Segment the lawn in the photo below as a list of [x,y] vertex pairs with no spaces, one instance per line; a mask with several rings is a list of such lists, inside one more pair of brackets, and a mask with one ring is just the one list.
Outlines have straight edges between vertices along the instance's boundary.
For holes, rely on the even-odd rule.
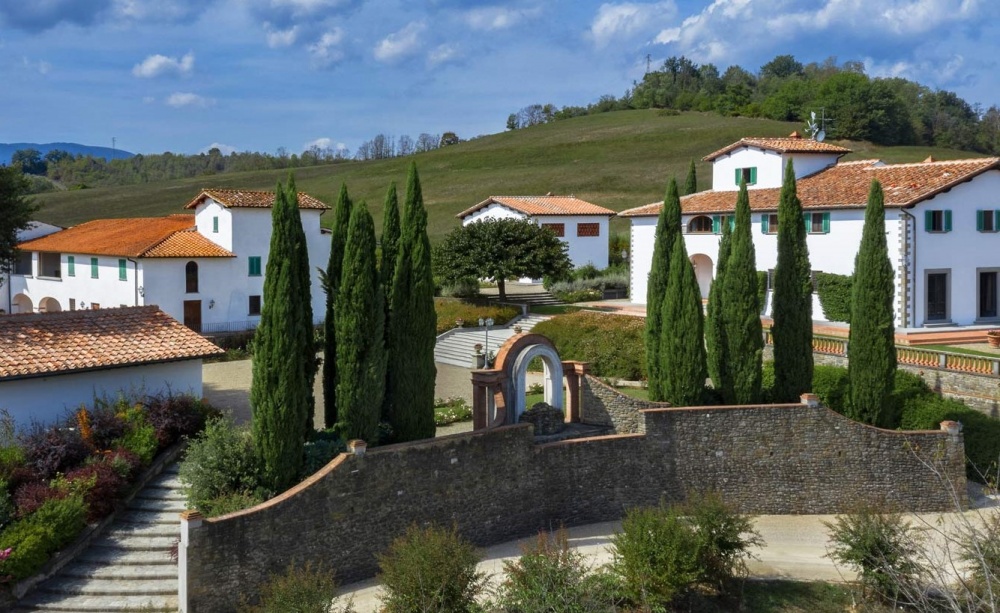
[[983,357],[996,358],[1000,357],[1000,353],[977,350],[968,348],[963,346],[949,345],[939,345],[933,344],[931,345],[920,345],[913,347],[917,349],[926,349],[960,354]]

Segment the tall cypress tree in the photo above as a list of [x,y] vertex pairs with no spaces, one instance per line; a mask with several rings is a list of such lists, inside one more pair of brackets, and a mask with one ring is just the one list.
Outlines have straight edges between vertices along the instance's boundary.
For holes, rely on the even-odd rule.
[[723,322],[732,377],[732,397],[724,400],[731,404],[752,404],[760,401],[763,341],[758,292],[758,280],[752,236],[749,197],[745,182],[741,183],[735,214],[735,227],[731,240],[731,252],[726,264],[722,298],[723,308]]
[[660,345],[661,368],[665,400],[676,406],[690,406],[702,403],[707,375],[704,339],[704,320],[700,289],[692,264],[688,258],[684,242],[682,238],[673,242],[667,290],[662,307],[662,339]]
[[337,421],[336,392],[336,383],[337,379],[336,366],[337,343],[335,325],[335,301],[341,278],[343,259],[352,205],[345,182],[341,188],[336,208],[334,222],[332,229],[330,255],[325,275],[326,303],[326,311],[324,325],[324,351],[323,374],[324,412],[324,426],[330,429]]
[[[383,228],[381,240],[380,283],[384,295],[385,313],[384,333],[386,346],[386,357],[388,361],[390,328],[389,324],[392,288],[399,248],[400,232],[400,220],[396,185],[393,180],[390,185],[385,198],[383,216]],[[390,396],[385,393],[381,415],[383,422],[388,419],[389,410],[388,401]]]
[[673,245],[680,237],[681,210],[676,180],[670,179],[657,224],[652,263],[647,285],[647,309],[645,343],[646,347],[648,382],[650,399],[656,401],[664,401],[663,374],[661,369],[660,348],[662,337],[662,307],[667,287],[671,254]]
[[303,356],[302,364],[308,386],[308,402],[309,409],[305,417],[304,429],[307,437],[314,431],[315,405],[314,382],[319,366],[314,338],[313,316],[311,296],[312,282],[307,240],[301,221],[301,213],[299,206],[298,194],[293,176],[289,174],[286,194],[295,218],[291,229],[295,241],[293,271],[298,277],[298,284],[305,289],[304,299],[296,301],[300,310],[299,317],[306,324],[301,327],[303,336],[300,340]]
[[695,163],[693,159],[691,159],[689,168],[684,187],[684,195],[690,195],[697,192],[697,180]]
[[778,244],[777,261],[774,274],[773,319],[772,331],[774,346],[774,367],[775,371],[774,398],[776,402],[796,402],[802,394],[811,390],[813,376],[812,329],[812,297],[811,270],[801,203],[797,195],[793,164],[790,159],[786,166],[778,210]]
[[302,287],[301,262],[296,262],[296,224],[301,227],[298,212],[279,183],[272,212],[272,231],[264,282],[261,318],[256,332],[250,395],[254,451],[263,469],[263,480],[266,486],[280,492],[293,484],[301,467],[304,439],[303,423],[313,407],[308,405],[312,386],[306,376],[307,368],[304,364],[302,338],[311,335],[311,322],[303,322],[303,309],[296,303],[309,299],[309,286]]
[[342,274],[335,305],[335,323],[337,338],[337,383],[338,431],[347,439],[357,438],[374,443],[377,438],[385,382],[384,321],[384,300],[376,264],[376,250],[374,225],[364,201],[352,209],[344,256]]
[[410,166],[390,308],[389,361],[386,380],[386,392],[390,397],[388,401],[388,417],[396,438],[400,442],[433,437],[435,432],[433,405],[436,370],[433,353],[435,344],[436,318],[433,299],[434,287],[431,264],[431,250],[426,231],[427,221],[417,169],[415,163]]
[[877,423],[892,391],[897,363],[894,334],[893,302],[894,298],[894,274],[888,255],[885,233],[884,196],[879,181],[873,180],[870,187],[861,242],[855,262],[849,337],[849,415],[856,420],[873,425]]
[[723,219],[721,241],[720,239],[716,267],[716,274],[710,288],[705,325],[708,371],[715,389],[724,400],[733,398],[731,364],[728,358],[728,344],[724,320],[723,290],[726,267],[731,251],[731,226],[728,219]]

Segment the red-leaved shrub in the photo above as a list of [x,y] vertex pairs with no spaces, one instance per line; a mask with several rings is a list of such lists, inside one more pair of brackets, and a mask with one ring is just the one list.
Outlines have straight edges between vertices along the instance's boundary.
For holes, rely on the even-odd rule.
[[105,457],[105,461],[125,480],[129,482],[133,481],[138,475],[141,465],[141,460],[138,455],[124,448],[117,448]]
[[89,411],[93,445],[96,450],[104,450],[111,449],[113,441],[123,436],[127,428],[126,422],[116,411],[115,405],[110,405],[106,403],[97,403],[95,407]]
[[154,428],[160,449],[167,447],[184,436],[189,436],[203,429],[206,419],[206,407],[203,402],[189,395],[163,395],[146,399],[146,417],[148,421]]
[[82,463],[90,453],[76,428],[62,428],[55,426],[46,426],[35,423],[21,439],[27,465],[31,467],[40,480],[47,480]]
[[17,517],[22,518],[35,512],[48,500],[66,498],[67,492],[54,488],[43,482],[37,481],[32,481],[22,485],[15,490],[14,499]]
[[71,483],[92,480],[92,485],[84,492],[84,500],[87,506],[87,522],[94,522],[108,515],[113,511],[125,488],[127,481],[119,475],[111,464],[105,459],[101,460],[73,470],[66,474],[66,480]]

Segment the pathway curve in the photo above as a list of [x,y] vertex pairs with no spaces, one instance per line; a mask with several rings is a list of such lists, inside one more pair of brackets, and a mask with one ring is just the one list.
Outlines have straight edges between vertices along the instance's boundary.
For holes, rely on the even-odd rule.
[[177,611],[178,570],[176,561],[171,558],[170,551],[180,534],[179,514],[186,506],[178,476],[178,467],[176,463],[169,466],[136,495],[106,532],[92,543],[90,547],[20,603],[18,611],[55,611],[94,612],[141,611],[146,612]]

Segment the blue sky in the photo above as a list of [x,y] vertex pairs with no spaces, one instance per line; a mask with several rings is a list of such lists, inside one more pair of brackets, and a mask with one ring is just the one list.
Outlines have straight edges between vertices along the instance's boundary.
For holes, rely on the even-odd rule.
[[1000,104],[1000,2],[993,0],[681,0],[606,2],[583,0],[49,0],[0,0],[0,142],[70,141],[109,147],[114,136],[120,148],[136,152],[199,152],[215,144],[225,149],[298,152],[313,144],[351,149],[380,132],[393,135],[453,131],[463,138],[502,131],[507,115],[530,103],[585,104],[604,94],[620,95],[644,72],[647,53],[657,65],[670,55],[686,55],[699,63],[714,62],[721,70],[734,63],[753,71],[777,55],[789,53],[804,63],[828,58],[863,61],[870,76],[903,76],[936,88],[955,91],[971,103]]

